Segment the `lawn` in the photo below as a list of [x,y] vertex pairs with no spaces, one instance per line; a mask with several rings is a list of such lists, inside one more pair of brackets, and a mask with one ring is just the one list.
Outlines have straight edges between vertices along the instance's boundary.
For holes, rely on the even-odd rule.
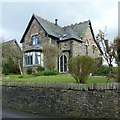
[[[63,82],[76,83],[76,81],[71,75],[65,74],[58,74],[60,75],[48,76],[38,76],[28,75],[24,75],[24,77],[22,78],[20,78],[20,75],[8,75],[3,77],[2,80],[3,81],[8,82],[12,81],[23,82]],[[87,83],[108,83],[105,81],[107,81],[106,77],[101,77],[89,76],[87,80]],[[111,82],[110,80],[109,82]]]

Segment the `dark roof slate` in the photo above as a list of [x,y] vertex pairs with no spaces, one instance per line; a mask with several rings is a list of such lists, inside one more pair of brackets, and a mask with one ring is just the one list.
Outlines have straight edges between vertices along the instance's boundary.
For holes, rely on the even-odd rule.
[[29,29],[30,25],[31,24],[33,19],[37,19],[35,20],[37,21],[39,25],[41,25],[43,29],[47,32],[47,34],[57,38],[60,40],[76,39],[77,40],[82,41],[81,38],[88,26],[89,22],[90,21],[88,21],[81,23],[77,24],[77,23],[73,25],[62,27],[58,25],[55,25],[55,23],[50,22],[34,14],[33,15],[29,23],[27,29],[26,27],[26,31],[25,31],[23,36],[20,42],[21,44],[24,40],[24,38],[26,34],[28,29]]
[[35,16],[35,17],[39,23],[45,30],[49,35],[59,38],[64,32],[62,28],[62,27],[59,26],[54,24],[54,23],[48,21],[36,15]]
[[[55,25],[55,23],[50,22],[36,15],[34,15],[39,24],[40,24],[49,35],[59,38],[61,40],[69,39],[73,38],[74,39],[81,40],[81,36],[83,35],[87,28],[89,24],[89,21],[88,21],[81,23],[65,27],[62,27],[58,25]],[[66,37],[65,35],[66,33]]]

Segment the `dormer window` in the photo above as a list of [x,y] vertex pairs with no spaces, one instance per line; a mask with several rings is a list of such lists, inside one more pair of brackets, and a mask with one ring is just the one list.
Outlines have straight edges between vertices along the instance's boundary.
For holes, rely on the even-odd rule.
[[32,45],[37,45],[38,43],[38,35],[33,35],[32,38]]

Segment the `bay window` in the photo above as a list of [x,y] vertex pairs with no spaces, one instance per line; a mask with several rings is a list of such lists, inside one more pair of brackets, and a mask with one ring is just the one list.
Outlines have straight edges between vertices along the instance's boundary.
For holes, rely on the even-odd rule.
[[32,52],[28,52],[26,53],[25,54],[25,65],[32,65],[33,63],[33,53]]
[[41,65],[41,52],[39,51],[33,51],[31,52],[27,52],[25,53],[24,62],[25,66],[34,65]]
[[40,52],[35,52],[35,64],[39,64],[40,66],[41,62],[41,56]]

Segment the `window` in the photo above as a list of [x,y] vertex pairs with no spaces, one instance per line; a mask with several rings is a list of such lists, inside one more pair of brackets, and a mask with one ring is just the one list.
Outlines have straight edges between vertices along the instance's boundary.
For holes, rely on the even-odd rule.
[[95,45],[91,46],[93,47],[93,54],[95,51]]
[[51,38],[50,37],[50,42],[51,44],[55,44],[55,40]]
[[28,65],[41,65],[41,52],[35,51],[31,52],[26,52],[25,55],[25,63],[26,67]]
[[86,53],[88,56],[88,45],[84,45],[86,46]]
[[38,35],[33,35],[32,38],[32,45],[37,45],[38,43]]
[[35,64],[39,65],[38,64],[40,65],[41,63],[41,56],[40,52],[35,52]]
[[25,54],[25,65],[32,65],[33,64],[33,60],[31,59],[33,59],[32,54],[33,56],[32,52],[28,52],[26,53]]
[[66,72],[67,70],[67,57],[64,55],[63,54],[60,58],[60,72]]

